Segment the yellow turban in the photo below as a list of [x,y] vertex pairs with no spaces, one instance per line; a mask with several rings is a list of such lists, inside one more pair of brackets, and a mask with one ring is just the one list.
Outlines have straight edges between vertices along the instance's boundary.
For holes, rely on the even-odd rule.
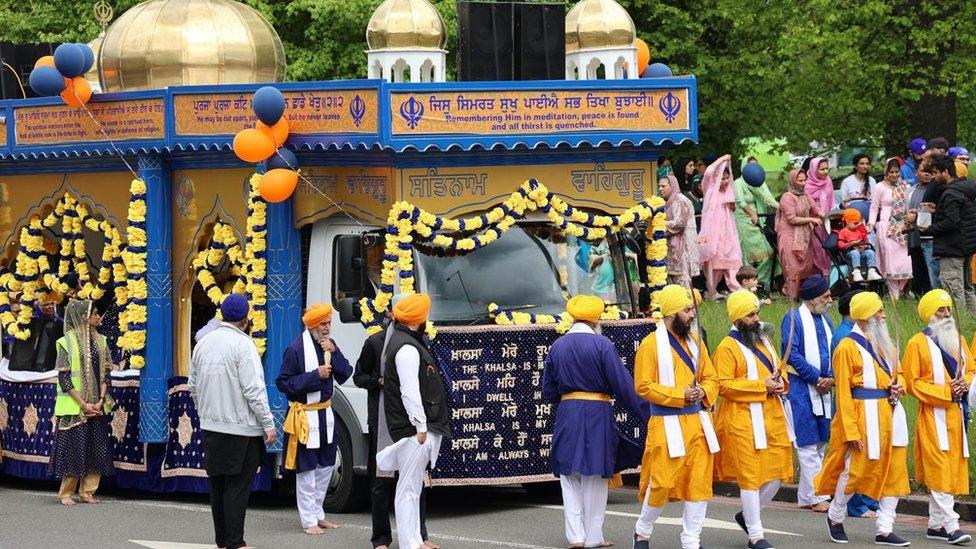
[[941,308],[946,307],[951,310],[952,306],[952,300],[950,294],[946,291],[942,289],[936,289],[928,292],[922,297],[918,304],[918,312],[920,317],[923,322],[928,323],[937,311]]
[[874,292],[860,292],[851,299],[850,308],[850,315],[853,320],[866,320],[870,318],[880,311],[883,307],[882,301],[879,295]]
[[431,307],[431,300],[429,295],[420,293],[422,294],[414,294],[404,297],[393,306],[393,315],[397,322],[409,325],[421,324],[426,321]]
[[759,300],[755,294],[748,290],[740,289],[729,295],[727,299],[727,309],[729,321],[733,323],[759,310],[760,306]]
[[701,293],[698,289],[693,289],[692,291],[694,299],[696,305],[701,306],[704,301],[703,297]]
[[304,325],[309,329],[317,327],[327,319],[331,317],[333,309],[330,304],[317,304],[308,308],[302,318]]
[[672,284],[666,286],[656,293],[656,298],[658,302],[662,316],[666,317],[671,316],[694,304],[692,296],[688,289],[681,286]]
[[604,311],[605,305],[603,299],[590,295],[579,295],[570,299],[567,304],[567,311],[575,320],[596,323]]

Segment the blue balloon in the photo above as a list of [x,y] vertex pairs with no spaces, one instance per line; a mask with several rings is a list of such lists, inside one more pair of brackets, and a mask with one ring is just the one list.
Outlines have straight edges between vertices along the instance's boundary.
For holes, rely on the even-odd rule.
[[86,73],[91,70],[95,63],[95,55],[92,49],[88,44],[78,43],[77,46],[81,49],[84,54],[85,58],[85,62],[84,69],[82,74]]
[[44,66],[33,69],[29,76],[29,85],[39,96],[55,96],[61,93],[65,88],[65,81],[62,75],[56,68],[48,66]]
[[765,171],[761,165],[757,163],[748,163],[742,170],[742,176],[745,182],[751,186],[756,187],[761,187],[765,180]]
[[253,102],[253,109],[258,119],[266,125],[271,126],[278,122],[283,114],[285,107],[285,101],[283,95],[277,88],[270,86],[265,86],[257,90],[254,95]]
[[657,62],[649,65],[641,75],[641,78],[656,78],[669,77],[673,76],[672,70],[667,65]]
[[77,44],[69,43],[58,45],[54,53],[54,58],[57,69],[64,77],[72,78],[84,74],[84,70],[86,61],[85,53]]
[[286,148],[279,148],[276,154],[272,155],[266,162],[266,170],[269,171],[273,169],[287,169],[296,170],[298,167],[298,161],[296,155],[290,150]]

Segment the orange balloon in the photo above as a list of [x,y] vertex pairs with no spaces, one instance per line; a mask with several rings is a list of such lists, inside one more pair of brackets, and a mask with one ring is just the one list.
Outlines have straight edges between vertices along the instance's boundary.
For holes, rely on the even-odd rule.
[[54,58],[52,55],[46,55],[39,58],[35,63],[34,68],[45,66],[54,67],[56,68]]
[[288,122],[286,118],[282,117],[279,121],[272,126],[269,126],[258,120],[255,127],[269,136],[273,141],[277,149],[283,147],[288,138],[290,130]]
[[238,158],[245,162],[255,163],[263,161],[273,155],[276,149],[273,141],[267,134],[257,129],[244,129],[236,134],[233,143],[233,149]]
[[82,76],[71,78],[66,78],[65,81],[66,86],[64,91],[62,91],[60,95],[63,101],[69,106],[76,107],[80,107],[88,103],[92,95],[92,90],[90,85]]
[[650,63],[651,57],[649,46],[643,40],[638,38],[635,42],[635,46],[637,50],[638,77],[646,70]]
[[288,169],[279,168],[271,170],[264,174],[259,185],[259,192],[264,200],[271,203],[278,203],[288,199],[292,195],[298,184],[298,175],[296,171]]

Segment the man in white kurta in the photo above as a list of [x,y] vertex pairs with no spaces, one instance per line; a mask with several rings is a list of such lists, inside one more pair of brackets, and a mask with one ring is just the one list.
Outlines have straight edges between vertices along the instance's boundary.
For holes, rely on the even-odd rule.
[[399,471],[394,502],[399,546],[405,549],[419,549],[425,546],[420,527],[420,498],[427,466],[435,466],[442,438],[450,436],[450,414],[446,391],[438,367],[423,338],[424,329],[431,304],[430,298],[425,294],[415,294],[403,298],[392,309],[397,323],[383,353],[387,361],[381,405],[386,427],[378,432],[377,468],[384,471]]

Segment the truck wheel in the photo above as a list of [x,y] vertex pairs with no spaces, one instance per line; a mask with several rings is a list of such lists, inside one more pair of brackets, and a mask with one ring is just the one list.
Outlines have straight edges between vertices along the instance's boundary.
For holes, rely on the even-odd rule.
[[561,501],[561,487],[559,481],[545,481],[543,482],[522,483],[523,488],[531,498],[546,503],[557,503]]
[[355,474],[354,469],[352,444],[351,437],[343,421],[337,414],[334,433],[337,438],[337,448],[336,461],[326,498],[325,505],[327,511],[342,513],[354,512],[363,509],[369,498],[369,485],[367,476]]

